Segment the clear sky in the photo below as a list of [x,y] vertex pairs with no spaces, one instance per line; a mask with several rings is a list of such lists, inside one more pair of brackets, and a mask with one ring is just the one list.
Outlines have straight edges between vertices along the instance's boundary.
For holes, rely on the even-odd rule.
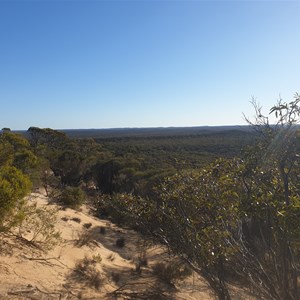
[[242,112],[251,117],[252,111],[249,101],[253,95],[267,110],[276,102],[280,95],[284,100],[291,101],[295,93],[300,91],[300,1],[171,1],[147,0],[133,1],[45,0],[28,1],[0,0],[0,128],[25,129],[31,126],[56,128],[93,128],[227,125],[244,124]]

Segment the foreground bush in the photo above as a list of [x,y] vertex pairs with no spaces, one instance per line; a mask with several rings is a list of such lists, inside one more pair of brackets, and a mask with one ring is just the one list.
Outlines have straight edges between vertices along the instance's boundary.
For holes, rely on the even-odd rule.
[[21,209],[24,204],[24,198],[30,191],[31,187],[31,183],[28,177],[19,170],[14,167],[9,166],[5,166],[0,168],[0,232],[8,229],[16,225],[21,221],[19,213]]

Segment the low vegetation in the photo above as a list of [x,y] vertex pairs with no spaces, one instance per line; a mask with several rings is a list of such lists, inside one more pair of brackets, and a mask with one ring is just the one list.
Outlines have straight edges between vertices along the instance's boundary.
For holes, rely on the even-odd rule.
[[169,285],[173,285],[176,281],[181,280],[191,275],[192,274],[191,270],[187,267],[187,265],[178,260],[173,260],[169,262],[162,262],[156,263],[153,267],[153,273],[163,282]]
[[60,233],[55,228],[55,224],[57,221],[57,209],[52,209],[45,207],[37,207],[36,204],[29,204],[31,205],[26,205],[22,211],[23,217],[21,222],[18,226],[18,234],[23,238],[34,244],[40,248],[44,250],[49,250],[55,247],[60,241]]
[[79,187],[75,187],[67,186],[62,192],[60,197],[59,198],[59,202],[66,207],[75,208],[75,209],[81,206],[84,202],[85,196],[83,191]]
[[103,283],[104,278],[103,277],[101,273],[97,268],[97,264],[99,263],[98,259],[94,259],[94,258],[90,259],[86,257],[83,259],[78,261],[75,267],[70,276],[70,278],[76,281],[78,281],[86,283],[86,285],[90,286],[96,289],[99,289]]

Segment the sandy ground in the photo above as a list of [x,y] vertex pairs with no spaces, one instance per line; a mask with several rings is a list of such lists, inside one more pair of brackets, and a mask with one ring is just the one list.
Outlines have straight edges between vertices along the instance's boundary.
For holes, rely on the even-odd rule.
[[[163,251],[162,247],[151,245],[145,241],[134,231],[120,228],[108,221],[100,220],[90,215],[87,208],[83,207],[80,212],[72,209],[59,209],[55,226],[61,235],[61,242],[51,250],[46,252],[14,236],[7,235],[0,238],[0,299],[184,299],[188,300],[199,299],[207,300],[215,298],[206,284],[199,276],[193,274],[186,279],[171,286],[164,284],[154,276],[152,267],[158,262],[164,262],[170,259],[167,253]],[[32,194],[28,201],[35,203],[40,207],[55,208],[55,204],[49,204],[47,198],[40,194]],[[147,264],[137,268],[137,262],[146,257]],[[124,238],[124,247],[118,247],[115,242],[120,238]],[[32,232],[26,232],[28,237]]]

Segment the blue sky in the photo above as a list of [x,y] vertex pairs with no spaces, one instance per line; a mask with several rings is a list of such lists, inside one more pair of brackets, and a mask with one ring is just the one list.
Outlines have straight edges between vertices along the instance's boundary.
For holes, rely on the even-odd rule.
[[249,102],[253,96],[268,110],[280,96],[285,100],[291,101],[295,93],[300,91],[300,1],[276,1],[127,1],[51,0],[28,1],[0,0],[0,127],[9,127],[13,129],[26,129],[31,126],[56,128],[96,128],[223,125],[245,124],[241,113],[251,116],[253,112]]

